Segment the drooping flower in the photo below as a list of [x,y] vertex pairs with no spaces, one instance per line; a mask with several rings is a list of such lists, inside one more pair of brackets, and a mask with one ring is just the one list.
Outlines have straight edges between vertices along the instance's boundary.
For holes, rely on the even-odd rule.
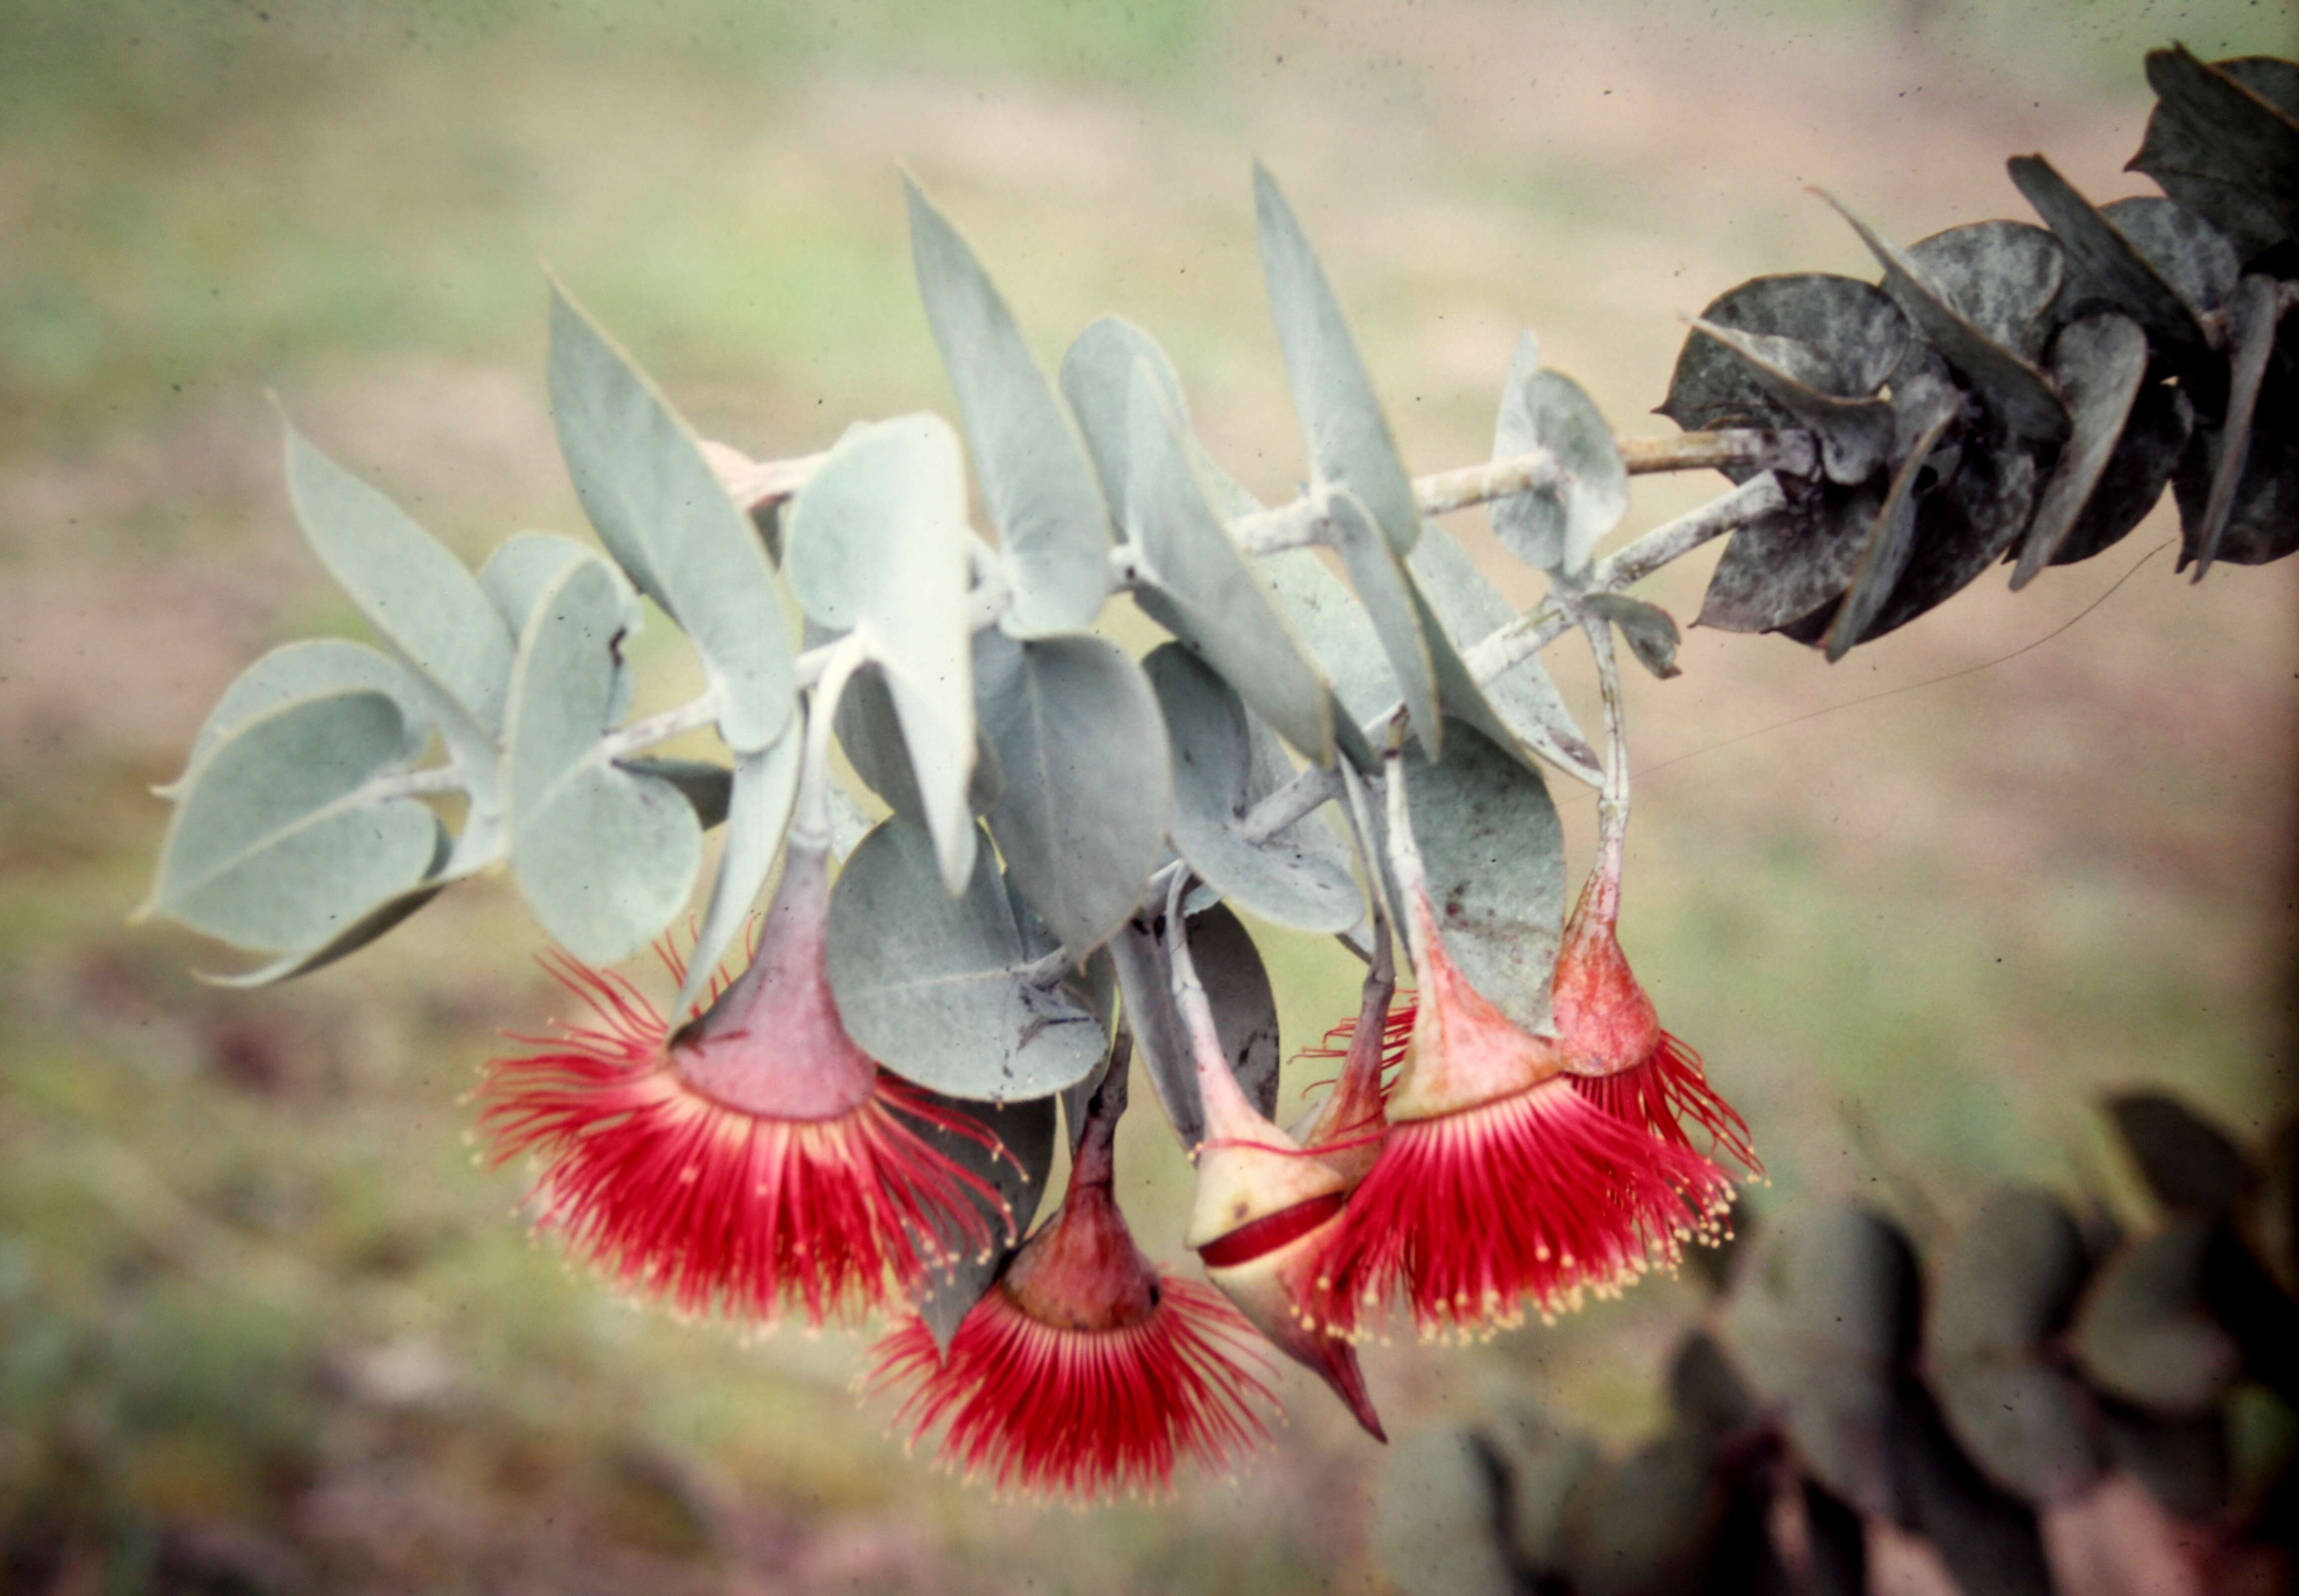
[[[1275,1401],[1258,1373],[1249,1326],[1213,1291],[1162,1271],[1140,1251],[1113,1197],[1111,1143],[1115,1118],[1106,1084],[1086,1121],[1062,1208],[1033,1234],[959,1326],[945,1352],[917,1315],[901,1321],[870,1350],[864,1392],[907,1391],[893,1421],[916,1442],[943,1424],[942,1460],[968,1478],[985,1477],[1001,1492],[1089,1501],[1122,1494],[1164,1494],[1184,1459],[1211,1469],[1230,1467],[1267,1438],[1255,1405]],[[1110,1073],[1122,1081],[1123,1060]]]
[[525,1038],[536,1051],[492,1060],[477,1093],[480,1127],[498,1163],[530,1152],[544,1166],[534,1196],[543,1226],[561,1233],[572,1251],[629,1290],[665,1299],[678,1311],[769,1322],[794,1303],[811,1324],[901,1301],[930,1268],[995,1244],[992,1216],[1006,1209],[993,1186],[934,1144],[936,1134],[1001,1153],[997,1138],[975,1121],[878,1066],[846,1034],[826,978],[827,855],[794,839],[750,966],[676,1033],[629,981],[560,958],[552,971],[593,1010],[589,1023],[560,1026],[555,1037]]
[[[1198,1181],[1185,1243],[1197,1251],[1208,1278],[1274,1345],[1324,1379],[1368,1434],[1387,1441],[1351,1342],[1324,1333],[1313,1310],[1315,1280],[1349,1195],[1371,1168],[1383,1133],[1382,1099],[1384,1020],[1394,981],[1369,980],[1365,1011],[1358,1017],[1335,1089],[1303,1119],[1299,1138],[1277,1127],[1244,1095],[1215,1034],[1209,1012],[1189,1012],[1195,1070],[1207,1134],[1195,1152]],[[1187,987],[1197,985],[1184,946],[1177,942],[1174,964]]]
[[1692,1119],[1706,1132],[1713,1151],[1726,1153],[1753,1175],[1763,1172],[1744,1120],[1714,1089],[1698,1054],[1660,1026],[1656,1007],[1633,974],[1617,940],[1619,884],[1616,863],[1608,858],[1591,872],[1565,929],[1554,977],[1552,1001],[1559,1048],[1577,1088],[1593,1102],[1680,1148],[1695,1150],[1684,1121]]
[[1401,1293],[1423,1336],[1483,1334],[1520,1322],[1527,1303],[1545,1318],[1617,1292],[1657,1262],[1672,1262],[1696,1232],[1711,1227],[1730,1197],[1730,1184],[1709,1160],[1613,1115],[1577,1090],[1555,1042],[1523,1028],[1471,985],[1441,938],[1404,808],[1402,780],[1391,769],[1390,846],[1408,915],[1418,987],[1409,1042],[1385,1106],[1389,1125],[1372,1169],[1347,1202],[1321,1264],[1315,1314],[1334,1334],[1353,1335],[1388,1297]]

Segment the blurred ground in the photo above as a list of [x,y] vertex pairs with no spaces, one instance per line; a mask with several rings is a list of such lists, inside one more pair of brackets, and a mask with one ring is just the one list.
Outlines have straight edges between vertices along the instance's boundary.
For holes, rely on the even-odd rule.
[[[1480,458],[1515,329],[1530,324],[1624,431],[1648,431],[1688,312],[1759,271],[1870,267],[1806,184],[1830,188],[1902,239],[2021,207],[2002,159],[2039,148],[2097,198],[2123,194],[2147,105],[2138,55],[2175,36],[2205,54],[2299,46],[2287,5],[2012,4],[1419,5],[759,4],[7,4],[0,26],[0,1590],[383,1592],[1381,1590],[1363,1532],[1380,1456],[1290,1374],[1294,1421],[1257,1472],[1086,1517],[992,1502],[908,1461],[847,1392],[856,1337],[737,1339],[616,1304],[525,1240],[519,1176],[471,1166],[458,1100],[500,1029],[551,1013],[532,929],[499,885],[462,889],[354,963],[260,996],[199,986],[211,951],[121,919],[142,893],[165,815],[154,799],[221,685],[269,644],[355,624],[303,553],[287,514],[263,391],[472,558],[514,528],[581,525],[552,448],[541,381],[546,259],[711,431],[762,455],[821,448],[851,420],[950,403],[910,288],[894,166],[906,161],[972,237],[1050,361],[1091,315],[1120,311],[1166,343],[1213,448],[1254,486],[1284,492],[1299,466],[1252,244],[1248,162],[1273,167],[1317,241],[1417,470]],[[1759,1201],[1869,1191],[1923,1226],[2005,1177],[2128,1187],[2089,1108],[2102,1085],[2162,1081],[2245,1126],[2287,1101],[2299,569],[2225,569],[2195,590],[2162,553],[2067,634],[1981,670],[2074,617],[2172,531],[2167,518],[2013,600],[1996,578],[1834,670],[1782,641],[1692,634],[1679,681],[1631,687],[1644,762],[1627,938],[1649,985],[1747,1113],[1779,1180]],[[1660,1282],[1556,1331],[1521,1333],[1474,1355],[1384,1348],[1369,1360],[1394,1429],[1515,1379],[1618,1437],[1650,1419],[1652,1368],[1694,1297]],[[1142,1115],[1123,1155],[1145,1245],[1177,1252],[1181,1166]],[[1349,1006],[1345,959],[1279,940],[1291,1047]],[[1631,531],[1714,492],[1715,480],[1639,484]],[[1656,581],[1653,597],[1691,614],[1706,560]],[[666,701],[685,669],[658,627],[651,662]]]

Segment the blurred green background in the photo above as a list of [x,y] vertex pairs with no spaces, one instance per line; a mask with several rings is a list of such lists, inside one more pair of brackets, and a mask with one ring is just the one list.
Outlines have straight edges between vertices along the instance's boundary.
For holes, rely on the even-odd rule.
[[[1086,1517],[992,1501],[909,1459],[848,1391],[858,1336],[742,1338],[615,1301],[527,1238],[520,1173],[475,1168],[460,1098],[503,1028],[533,1028],[559,1005],[531,960],[540,943],[502,882],[462,888],[357,960],[275,993],[226,994],[192,979],[218,952],[122,918],[141,896],[166,813],[156,799],[212,696],[266,645],[356,623],[304,553],[286,510],[265,394],[474,561],[510,530],[581,527],[552,449],[541,380],[546,261],[648,364],[704,430],[762,456],[820,449],[851,420],[951,404],[911,289],[895,170],[906,162],[969,234],[1050,362],[1092,315],[1122,312],[1167,344],[1215,452],[1257,489],[1285,493],[1300,466],[1252,242],[1249,161],[1272,166],[1318,242],[1415,470],[1481,458],[1515,330],[1530,324],[1624,432],[1649,432],[1687,313],[1761,271],[1872,269],[1807,184],[1831,189],[1900,238],[2021,208],[2001,162],[2038,148],[2098,199],[2146,187],[2121,172],[2146,116],[2140,54],[2176,36],[2204,54],[2299,50],[2288,4],[1556,4],[748,3],[2,3],[0,13],[0,1590],[34,1592],[1382,1591],[1365,1534],[1381,1457],[1306,1377],[1285,1376],[1293,1420],[1254,1472]],[[1835,669],[1783,641],[1691,634],[1678,681],[1631,686],[1643,779],[1625,937],[1664,1012],[1747,1114],[1777,1180],[1756,1201],[1865,1193],[1926,1234],[2007,1176],[2130,1193],[2092,1108],[2102,1085],[2163,1082],[2233,1125],[2257,1127],[2293,1095],[2294,724],[2299,724],[2299,563],[2175,583],[2161,515],[2121,548],[2012,599],[1996,578]],[[1513,1381],[1618,1439],[1658,1412],[1652,1378],[1696,1294],[1665,1283],[1468,1354],[1398,1344],[1367,1358],[1393,1432]],[[1131,1123],[1121,1176],[1145,1246],[1174,1259],[1187,1177],[1149,1113]],[[1352,1007],[1345,956],[1272,937],[1292,1048]],[[1640,482],[1631,531],[1715,492],[1714,478]],[[660,625],[644,656],[661,702],[684,692],[689,668]],[[1696,611],[1706,556],[1652,585],[1681,617]],[[1470,513],[1459,525],[1516,598],[1536,596]],[[2151,548],[2145,568],[2063,636],[1989,666],[2079,615]]]

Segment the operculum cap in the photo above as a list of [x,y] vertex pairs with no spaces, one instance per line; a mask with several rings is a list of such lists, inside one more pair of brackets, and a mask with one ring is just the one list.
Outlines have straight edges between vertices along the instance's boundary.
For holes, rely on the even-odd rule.
[[1385,1443],[1387,1437],[1367,1390],[1354,1344],[1320,1326],[1305,1309],[1320,1261],[1339,1217],[1340,1197],[1337,1193],[1270,1218],[1320,1210],[1324,1216],[1312,1226],[1245,1261],[1221,1266],[1201,1251],[1208,1278],[1260,1333],[1282,1351],[1323,1378],[1368,1434]]

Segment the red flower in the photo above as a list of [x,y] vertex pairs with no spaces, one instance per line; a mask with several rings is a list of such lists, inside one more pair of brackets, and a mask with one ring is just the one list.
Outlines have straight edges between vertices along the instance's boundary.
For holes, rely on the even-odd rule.
[[1334,1334],[1355,1334],[1365,1313],[1395,1292],[1405,1295],[1423,1335],[1482,1333],[1520,1322],[1527,1300],[1545,1318],[1578,1306],[1587,1294],[1611,1295],[1647,1270],[1655,1258],[1672,1262],[1695,1231],[1711,1226],[1729,1198],[1730,1185],[1710,1161],[1608,1113],[1574,1088],[1564,1057],[1551,1041],[1522,1029],[1472,987],[1444,949],[1424,890],[1409,884],[1419,989],[1410,1043],[1386,1109],[1390,1124],[1372,1170],[1347,1203],[1318,1279],[1320,1318]]
[[1591,873],[1565,930],[1554,978],[1553,1003],[1558,1045],[1576,1087],[1594,1103],[1681,1149],[1694,1150],[1683,1121],[1689,1118],[1703,1126],[1714,1149],[1729,1155],[1753,1175],[1763,1173],[1744,1119],[1712,1088],[1698,1054],[1660,1026],[1655,1006],[1634,976],[1617,941],[1618,878],[1602,866]]
[[925,1133],[942,1132],[1002,1151],[990,1132],[876,1064],[845,1033],[827,982],[825,957],[827,889],[825,855],[793,843],[752,964],[677,1034],[627,980],[560,958],[545,966],[593,1010],[590,1025],[561,1025],[555,1038],[521,1038],[542,1051],[492,1060],[476,1098],[496,1163],[532,1151],[545,1166],[535,1193],[543,1224],[563,1232],[573,1250],[626,1287],[666,1298],[678,1311],[771,1321],[787,1301],[801,1305],[810,1324],[901,1301],[930,1268],[994,1244],[989,1214],[1005,1207],[993,1187],[937,1149]]
[[1214,1292],[1160,1271],[1138,1250],[1111,1193],[1111,1112],[1090,1113],[1063,1208],[1033,1235],[959,1325],[945,1353],[917,1315],[898,1324],[870,1351],[865,1392],[909,1387],[893,1421],[916,1442],[946,1421],[942,1454],[968,1478],[986,1475],[1000,1492],[1066,1496],[1083,1502],[1125,1493],[1162,1494],[1182,1459],[1224,1468],[1266,1439],[1252,1404],[1275,1400],[1251,1367],[1250,1326]]

